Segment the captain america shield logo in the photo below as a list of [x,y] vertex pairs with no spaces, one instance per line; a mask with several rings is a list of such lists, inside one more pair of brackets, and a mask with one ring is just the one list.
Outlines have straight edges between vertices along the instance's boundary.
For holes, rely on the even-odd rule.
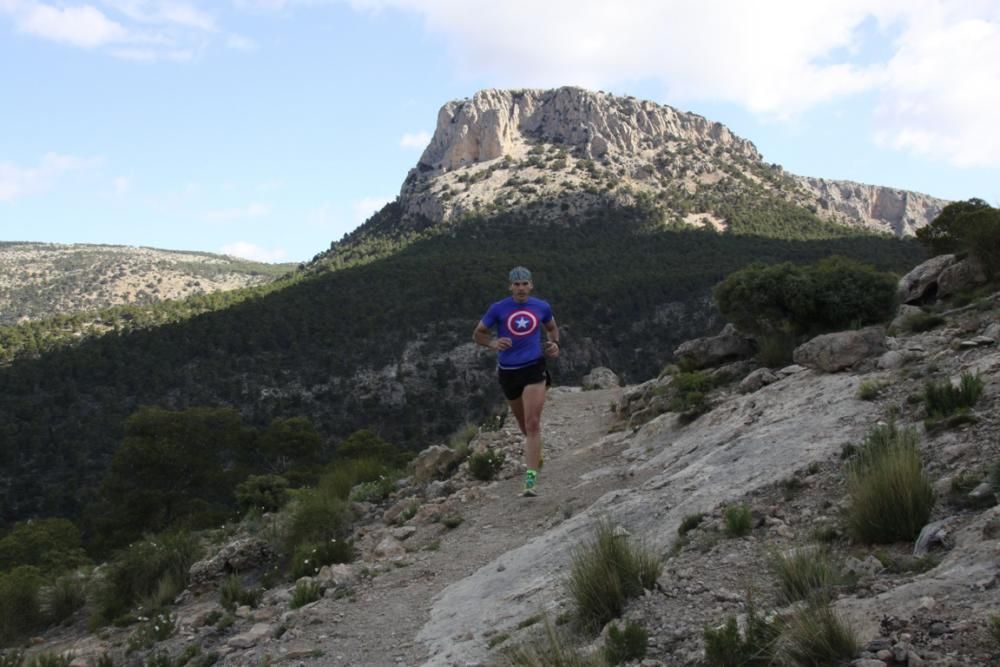
[[514,336],[520,337],[532,334],[538,328],[538,319],[536,315],[527,310],[519,310],[510,314],[506,322],[508,331]]

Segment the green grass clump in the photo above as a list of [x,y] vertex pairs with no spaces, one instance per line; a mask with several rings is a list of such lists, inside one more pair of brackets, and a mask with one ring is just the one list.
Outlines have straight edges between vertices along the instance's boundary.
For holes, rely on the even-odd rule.
[[40,599],[42,612],[50,623],[60,623],[70,617],[86,603],[86,593],[83,581],[72,575],[65,575],[55,580],[50,587],[41,589]]
[[787,604],[801,600],[828,600],[833,597],[834,589],[839,583],[841,578],[826,549],[818,548],[797,549],[789,554],[774,553],[770,560],[771,569],[778,579],[781,600]]
[[70,657],[62,655],[50,653],[42,653],[31,657],[23,662],[23,667],[70,667],[72,660]]
[[351,562],[355,556],[351,540],[331,538],[332,539],[320,542],[309,542],[298,545],[294,551],[292,558],[292,578],[298,579],[304,576],[315,576],[323,566],[336,563],[344,563]]
[[933,329],[945,323],[945,318],[938,314],[921,312],[922,313],[915,313],[906,317],[901,324],[901,328],[905,331],[914,333],[928,331]]
[[137,628],[128,639],[127,646],[129,652],[147,649],[173,636],[177,629],[176,621],[171,615],[164,613],[159,613],[148,619],[141,622]]
[[750,508],[744,504],[727,506],[723,515],[725,533],[731,537],[739,537],[749,534],[752,528],[752,516]]
[[483,481],[488,481],[493,479],[502,467],[505,461],[505,453],[489,449],[474,452],[468,459],[469,469],[474,478]]
[[252,475],[235,487],[234,495],[241,512],[245,514],[252,511],[261,513],[274,512],[282,508],[287,502],[289,498],[288,489],[289,483],[285,477],[277,475]]
[[9,645],[44,626],[45,622],[40,600],[40,590],[43,580],[41,573],[35,566],[21,566],[5,573],[0,573],[0,645]]
[[814,667],[822,665],[839,665],[848,663],[858,652],[859,642],[852,629],[839,619],[828,604],[810,606],[795,614],[787,623],[783,636],[783,644],[784,664],[794,665],[800,667]]
[[684,516],[677,530],[679,537],[684,537],[687,533],[700,525],[704,518],[704,513],[695,513]]
[[290,603],[290,609],[296,609],[320,599],[323,594],[323,589],[318,583],[310,581],[301,581],[296,584]]
[[501,667],[607,667],[602,655],[585,656],[571,646],[577,642],[561,636],[546,617],[545,626],[545,637],[540,641],[533,643],[524,643],[505,651],[500,661]]
[[231,612],[240,606],[248,606],[255,608],[259,605],[263,596],[263,590],[258,588],[252,589],[248,589],[244,588],[238,575],[229,575],[220,588],[220,605],[225,609]]
[[617,665],[627,661],[638,661],[643,659],[647,653],[648,633],[640,624],[630,621],[621,630],[616,623],[609,626],[607,641],[604,650],[605,660],[611,665]]
[[138,606],[148,609],[155,609],[171,600],[185,588],[190,565],[198,558],[199,551],[197,540],[188,534],[183,532],[165,534],[136,543],[117,555],[109,565],[104,579],[97,592],[95,613],[91,623],[98,626],[114,621]]
[[714,382],[711,376],[702,371],[681,371],[674,375],[671,385],[676,394],[669,404],[669,410],[678,413],[681,423],[688,423],[711,409],[707,397],[708,393],[714,386]]
[[932,420],[947,418],[963,410],[967,410],[975,405],[982,393],[984,385],[983,380],[977,375],[963,373],[960,377],[959,387],[955,387],[949,380],[938,383],[930,382],[925,385],[924,396],[928,418]]
[[598,630],[611,620],[620,616],[628,599],[639,595],[645,590],[653,587],[662,569],[662,564],[657,556],[640,547],[633,546],[626,535],[616,535],[614,528],[608,520],[602,520],[597,527],[594,539],[579,549],[573,558],[569,581],[570,592],[576,603],[578,618],[584,628],[591,631]]
[[769,667],[774,664],[778,648],[778,641],[782,628],[778,621],[769,622],[758,614],[751,595],[748,594],[745,632],[742,637],[735,617],[729,617],[724,625],[718,628],[705,628],[703,635],[705,646],[705,662],[710,667]]
[[888,543],[915,539],[929,518],[934,504],[934,491],[924,470],[917,442],[918,437],[914,428],[900,430],[893,423],[873,429],[848,465],[848,491],[851,501],[847,516],[847,530],[854,540],[866,543]]
[[885,381],[875,380],[865,380],[860,385],[857,394],[857,398],[861,400],[869,401],[876,400],[886,386]]

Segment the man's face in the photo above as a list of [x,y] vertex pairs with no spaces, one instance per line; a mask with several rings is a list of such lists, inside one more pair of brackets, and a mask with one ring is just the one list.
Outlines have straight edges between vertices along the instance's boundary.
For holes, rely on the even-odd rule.
[[510,284],[510,289],[514,300],[520,303],[527,300],[533,288],[532,282],[528,280],[522,280],[518,281],[515,281]]

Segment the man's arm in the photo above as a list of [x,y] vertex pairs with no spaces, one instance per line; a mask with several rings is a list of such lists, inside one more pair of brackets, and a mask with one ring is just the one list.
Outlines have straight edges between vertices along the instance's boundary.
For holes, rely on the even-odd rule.
[[560,346],[559,347],[560,333],[554,317],[544,324],[547,340],[544,346],[544,351],[547,356],[554,357],[559,356]]
[[508,338],[503,337],[493,340],[493,335],[491,329],[486,326],[482,321],[479,321],[473,332],[473,341],[478,345],[486,347],[493,350],[503,350],[511,347],[512,341]]

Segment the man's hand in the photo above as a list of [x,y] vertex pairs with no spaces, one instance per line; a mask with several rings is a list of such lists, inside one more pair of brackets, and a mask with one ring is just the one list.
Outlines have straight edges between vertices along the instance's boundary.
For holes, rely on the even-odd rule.
[[504,350],[508,349],[512,347],[512,340],[507,337],[500,337],[496,339],[495,348],[498,351]]
[[560,351],[558,343],[551,341],[546,341],[544,344],[544,352],[546,356],[553,358],[558,357]]

